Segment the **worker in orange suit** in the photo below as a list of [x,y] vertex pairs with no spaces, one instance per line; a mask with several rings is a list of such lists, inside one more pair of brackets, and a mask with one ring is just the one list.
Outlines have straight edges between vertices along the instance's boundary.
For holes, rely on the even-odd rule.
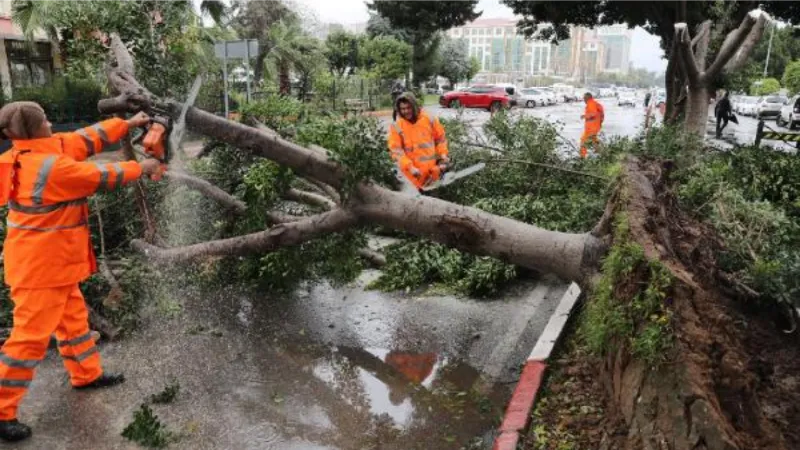
[[0,350],[0,439],[16,442],[31,436],[31,428],[17,420],[17,410],[33,379],[35,366],[44,358],[52,333],[57,337],[59,352],[74,388],[85,389],[109,387],[124,382],[124,375],[104,372],[98,352],[89,330],[87,309],[78,284],[95,272],[96,263],[90,239],[87,198],[99,190],[117,189],[141,176],[157,173],[160,163],[154,159],[103,164],[84,162],[91,156],[124,137],[130,128],[144,126],[150,119],[142,112],[127,120],[113,118],[75,132],[54,134],[43,110],[37,103],[15,101],[0,108],[0,129],[12,142],[12,148],[0,156],[0,202],[8,205],[4,258],[5,281],[9,286],[14,307],[12,332]]
[[580,158],[587,158],[587,145],[591,145],[595,151],[599,141],[599,135],[604,119],[604,110],[602,105],[593,98],[592,94],[588,92],[584,94],[584,100],[586,105],[584,114],[581,117],[585,122],[584,132],[581,138]]
[[394,121],[389,128],[388,146],[392,158],[409,181],[420,191],[427,184],[437,181],[448,167],[449,161],[447,142],[444,128],[437,118],[429,115],[421,109],[414,95],[410,93],[405,93],[398,96],[395,102],[394,113]]

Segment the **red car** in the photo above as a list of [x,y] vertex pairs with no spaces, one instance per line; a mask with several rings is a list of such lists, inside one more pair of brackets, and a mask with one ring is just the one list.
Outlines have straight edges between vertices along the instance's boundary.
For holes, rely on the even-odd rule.
[[492,111],[496,111],[502,108],[508,108],[514,105],[516,102],[503,87],[488,85],[473,86],[463,91],[454,91],[446,93],[440,97],[439,102],[441,106],[451,108],[484,108]]

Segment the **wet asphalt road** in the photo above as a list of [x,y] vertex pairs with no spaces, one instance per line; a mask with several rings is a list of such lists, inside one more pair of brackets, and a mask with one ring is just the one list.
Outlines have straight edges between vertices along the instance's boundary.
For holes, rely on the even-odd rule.
[[176,378],[182,388],[175,404],[153,406],[160,419],[180,437],[170,449],[261,449],[290,450],[433,449],[490,448],[493,433],[518,374],[518,370],[567,286],[549,277],[522,283],[497,299],[480,301],[443,296],[388,294],[365,290],[364,285],[376,273],[368,271],[356,285],[337,287],[321,284],[302,289],[292,298],[268,298],[231,290],[216,293],[176,291],[168,293],[173,302],[151,310],[152,319],[133,336],[100,348],[107,368],[125,371],[129,381],[117,388],[96,392],[72,392],[57,355],[51,353],[40,368],[19,415],[34,428],[34,439],[14,447],[24,449],[137,449],[120,435],[140,403]]
[[[562,143],[561,150],[568,156],[577,156],[577,148],[583,129],[583,122],[580,118],[584,107],[583,103],[562,103],[557,105],[531,108],[513,107],[510,113],[544,118],[560,128],[560,133],[568,143]],[[602,98],[597,100],[605,107],[605,120],[600,136],[606,138],[614,136],[633,136],[642,130],[644,123],[644,105],[640,104],[634,107],[628,106],[619,107],[614,98]],[[713,115],[713,104],[709,110],[709,118],[706,135],[708,143],[725,149],[731,148],[732,144],[751,145],[755,140],[757,125],[757,119],[738,115],[739,124],[730,123],[725,129],[720,140],[715,138],[715,125]],[[489,119],[490,113],[484,110],[468,109],[463,112],[463,117],[477,130]],[[430,105],[425,108],[432,113],[441,117],[455,117],[459,111],[438,106]],[[784,151],[792,151],[794,144],[788,144],[778,141],[764,141],[765,144]],[[766,127],[779,131],[789,131],[777,125],[774,119],[765,119]],[[661,123],[661,115],[656,113],[656,123]]]

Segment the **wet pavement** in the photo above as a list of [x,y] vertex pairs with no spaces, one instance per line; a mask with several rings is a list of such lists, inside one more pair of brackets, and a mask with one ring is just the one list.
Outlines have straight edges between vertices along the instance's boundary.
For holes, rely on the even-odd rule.
[[14,447],[25,449],[126,449],[139,447],[119,436],[140,404],[175,379],[181,384],[176,402],[152,407],[163,423],[179,437],[170,449],[345,449],[490,449],[492,436],[523,361],[568,286],[550,277],[523,282],[494,300],[473,300],[442,296],[379,293],[362,288],[376,273],[367,271],[357,284],[340,287],[320,284],[299,290],[293,298],[266,298],[230,289],[215,293],[175,292],[147,314],[152,318],[135,334],[119,342],[104,344],[101,350],[107,369],[125,371],[129,381],[117,388],[95,392],[71,391],[57,355],[51,353],[41,367],[20,412],[21,419],[34,427],[34,438]]
[[[531,108],[512,108],[511,113],[543,118],[553,123],[560,129],[560,133],[566,142],[562,141],[561,149],[566,155],[577,156],[577,146],[583,131],[583,122],[580,118],[584,108],[583,103],[562,103],[557,105]],[[644,107],[640,105],[633,107],[627,106],[621,107],[616,104],[616,100],[611,98],[602,98],[597,100],[605,107],[605,117],[602,132],[606,139],[613,136],[634,136],[642,130],[644,123]],[[711,105],[706,135],[708,143],[724,149],[732,148],[733,144],[744,145],[752,145],[755,139],[758,120],[750,117],[738,116],[739,124],[730,123],[723,132],[722,139],[715,139],[715,124],[713,116],[713,105]],[[472,125],[477,132],[490,117],[490,112],[478,109],[465,109],[462,114],[462,118]],[[458,115],[459,111],[432,105],[425,108],[439,117],[451,118]],[[764,141],[764,144],[783,151],[794,151],[795,143],[789,144],[778,141]],[[779,127],[773,118],[765,120],[766,129],[772,129],[776,131],[789,131],[784,127]],[[656,123],[660,123],[661,117],[657,113]]]

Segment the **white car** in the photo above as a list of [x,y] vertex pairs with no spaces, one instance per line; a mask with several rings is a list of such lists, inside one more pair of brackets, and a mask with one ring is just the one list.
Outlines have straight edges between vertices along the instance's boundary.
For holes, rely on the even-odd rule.
[[538,87],[536,89],[543,93],[547,98],[548,100],[548,104],[550,105],[554,105],[559,102],[558,101],[557,95],[555,93],[552,89],[553,88],[545,87]]
[[547,95],[535,88],[525,88],[520,90],[520,94],[519,105],[530,108],[534,107],[545,106],[551,104],[547,96]]
[[786,97],[775,95],[769,95],[759,99],[756,111],[756,119],[762,119],[766,117],[773,117],[777,118],[780,114],[782,108],[789,101]]
[[757,100],[759,100],[755,97],[743,97],[735,104],[734,111],[740,115],[745,116],[756,116]]
[[636,106],[636,96],[632,93],[624,92],[619,94],[618,101],[618,106]]
[[796,95],[785,105],[783,106],[777,119],[777,124],[780,126],[785,126],[790,130],[794,129],[796,126],[800,126],[800,95]]

